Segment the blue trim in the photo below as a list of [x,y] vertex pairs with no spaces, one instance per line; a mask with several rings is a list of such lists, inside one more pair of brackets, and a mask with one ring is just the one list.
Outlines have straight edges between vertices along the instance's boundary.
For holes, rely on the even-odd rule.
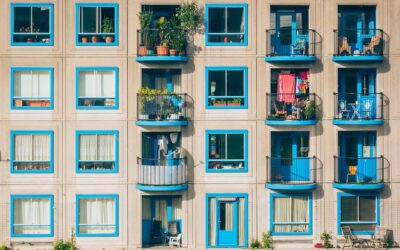
[[153,191],[157,192],[172,191],[178,191],[187,190],[188,188],[188,184],[170,185],[161,185],[157,186],[149,185],[145,185],[137,184],[136,187],[138,190],[145,191]]
[[[232,246],[226,246],[228,248],[247,248],[248,246],[248,194],[246,193],[206,193],[206,204],[205,208],[206,212],[205,220],[206,240],[206,248],[225,248],[225,246],[218,245],[218,236],[216,242],[216,246],[210,246],[209,243],[208,222],[209,212],[208,207],[208,202],[209,198],[216,198],[218,203],[218,198],[244,198],[244,223],[245,221],[244,230],[244,245]],[[217,228],[219,227],[216,227],[216,233],[218,232]]]
[[276,126],[302,126],[313,125],[317,124],[317,120],[265,120],[265,125]]
[[[119,108],[119,68],[117,67],[77,67],[76,70],[75,76],[76,78],[75,83],[76,81],[75,88],[75,95],[76,109],[81,110],[106,110],[104,109],[111,110],[115,110]],[[80,106],[79,103],[79,73],[82,71],[114,71],[115,73],[115,102],[114,106]],[[101,99],[101,97],[98,98]]]
[[[53,237],[54,235],[54,196],[50,194],[42,194],[38,195],[34,194],[29,194],[23,195],[10,195],[10,236],[13,237],[28,237],[32,238],[39,237]],[[18,234],[14,233],[14,217],[15,219],[14,213],[15,199],[39,199],[42,198],[46,198],[50,200],[50,208],[49,206],[50,212],[50,233],[48,234]]]
[[[10,131],[10,172],[13,174],[41,174],[45,173],[47,174],[54,173],[54,132],[49,130],[14,130]],[[14,147],[15,149],[15,143],[14,139],[15,135],[49,135],[50,141],[50,166],[48,170],[14,170],[15,156]]]
[[[76,237],[118,237],[119,235],[119,195],[115,194],[76,194],[76,208],[75,219],[76,233]],[[115,201],[115,232],[113,233],[96,234],[80,233],[79,228],[79,213],[80,215],[79,206],[80,199],[95,199],[97,198],[113,198]]]
[[[227,46],[225,47],[234,46],[247,46],[248,44],[248,4],[205,4],[205,17],[204,15],[205,21],[204,25],[205,27],[205,45],[208,46]],[[209,34],[208,29],[208,22],[209,24],[208,18],[208,14],[210,6],[212,8],[223,8],[238,7],[242,7],[244,11],[243,13],[244,17],[244,23],[243,42],[235,42],[231,43],[217,42],[208,42],[208,38]],[[228,35],[230,34],[227,34],[221,33],[221,36]],[[231,35],[240,35],[239,33],[235,33]]]
[[382,125],[384,124],[384,120],[383,119],[367,120],[349,120],[333,119],[332,123],[335,125]]
[[366,184],[355,184],[339,183],[335,183],[334,181],[333,186],[333,187],[338,189],[345,190],[350,190],[348,191],[355,190],[359,190],[357,191],[364,190],[379,190],[383,189],[385,185],[384,183]]
[[[11,67],[10,70],[10,108],[13,110],[53,110],[54,108],[54,68],[50,67]],[[50,75],[50,95],[49,100],[50,98],[50,106],[44,107],[35,107],[25,106],[18,107],[20,106],[14,106],[14,73],[17,71],[49,71]]]
[[[206,146],[205,153],[205,167],[206,173],[241,173],[248,172],[248,131],[246,130],[206,130],[205,133],[205,148]],[[244,167],[241,169],[236,170],[234,169],[219,169],[215,170],[213,169],[209,169],[209,136],[213,134],[242,134],[244,137],[244,159],[235,159],[234,161],[244,161]],[[221,159],[221,161],[233,161],[231,160],[227,159],[225,160]]]
[[188,61],[188,57],[186,56],[137,56],[136,58],[136,62],[186,62]]
[[[312,235],[313,233],[313,209],[312,202],[313,198],[312,197],[312,193],[271,193],[270,196],[270,232],[271,230],[273,236],[282,235]],[[308,225],[308,232],[274,232],[274,225],[277,224],[273,222],[274,214],[274,198],[279,197],[298,197],[301,196],[303,197],[306,196],[308,197],[309,209],[308,209],[309,214],[308,223],[278,223],[284,225],[295,224]]]
[[[248,109],[248,67],[242,66],[207,66],[205,69],[205,94],[206,92],[205,101],[205,108],[208,109]],[[230,98],[230,96],[216,96],[210,97],[209,94],[209,72],[211,71],[243,71],[243,77],[244,81],[243,86],[244,93],[242,98],[244,99],[244,104],[240,106],[210,106],[208,102],[209,98],[213,98],[217,99],[224,98]],[[237,98],[233,96],[232,96],[231,98]]]
[[136,125],[141,126],[186,126],[188,125],[188,121],[187,120],[177,121],[146,121],[140,120],[142,121],[136,121]]
[[332,60],[335,62],[381,62],[384,60],[384,56],[377,56],[371,55],[373,56],[366,56],[360,55],[358,56],[333,56]]
[[[24,3],[11,3],[10,8],[11,15],[10,20],[10,40],[11,46],[53,46],[54,44],[54,4],[52,3],[28,3],[30,4]],[[14,33],[14,14],[15,16],[14,9],[16,7],[49,7],[49,31],[50,41],[49,43],[33,42],[12,42],[15,40],[13,39]],[[34,33],[32,33],[32,36],[34,36]]]
[[[76,46],[118,46],[119,44],[119,4],[117,3],[76,3],[75,14],[75,32]],[[114,9],[114,41],[111,43],[100,42],[94,43],[88,42],[90,43],[83,43],[79,41],[79,22],[80,18],[79,13],[80,13],[79,9],[82,7],[113,7]],[[86,36],[106,36],[105,34],[99,33],[91,33]]]
[[[341,223],[342,225],[341,218],[341,199],[342,197],[363,196],[375,196],[376,198],[376,203],[375,207],[376,213],[376,221],[372,222],[354,222],[342,223],[345,224],[376,224],[378,227],[380,224],[380,197],[379,193],[369,192],[371,193],[347,193],[341,192],[343,193],[338,193],[337,198],[337,233],[338,235],[342,235],[341,228]],[[368,234],[373,235],[375,231],[352,231],[353,234],[358,235],[363,235]]]
[[264,60],[266,61],[264,62],[314,62],[318,59],[317,58],[316,56],[305,56],[297,55],[293,55],[291,56],[266,56]]
[[[118,173],[119,171],[119,131],[117,130],[77,130],[76,132],[75,145],[75,157],[76,173]],[[112,135],[110,134],[114,135],[115,143],[115,158],[114,162],[115,166],[114,169],[110,170],[83,170],[79,169],[79,154],[80,150],[79,137],[81,135]],[[103,161],[98,161],[101,162]]]
[[313,190],[317,187],[317,183],[305,184],[276,184],[266,183],[265,186],[266,188],[274,190],[291,191],[300,191],[309,190]]

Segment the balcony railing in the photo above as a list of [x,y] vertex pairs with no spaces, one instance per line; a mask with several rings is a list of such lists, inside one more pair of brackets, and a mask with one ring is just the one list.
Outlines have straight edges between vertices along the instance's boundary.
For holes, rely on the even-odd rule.
[[278,56],[315,56],[316,34],[315,30],[309,29],[282,29],[278,31],[275,29],[266,29],[267,41],[267,47],[266,49],[267,57]]
[[316,183],[316,157],[307,157],[291,158],[271,157],[267,156],[267,183],[272,184],[285,184],[289,185],[302,184],[311,184]]
[[160,186],[164,186],[179,185],[187,183],[187,171],[186,158],[164,159],[144,159],[137,157],[138,165],[138,184],[145,185]]
[[383,56],[384,49],[383,30],[379,29],[348,29],[340,30],[335,29],[334,32],[334,56]]
[[187,48],[187,31],[180,29],[169,29],[165,30],[155,29],[147,29],[145,30],[137,30],[137,56],[139,57],[152,56],[150,57],[164,56],[187,56],[186,46]]
[[335,117],[336,120],[374,120],[383,120],[383,93],[371,93],[367,94],[351,93],[340,94],[338,93],[334,93],[334,97]]
[[334,182],[342,184],[365,184],[384,183],[384,160],[383,156],[377,157],[342,157],[334,156],[335,171],[334,176]]
[[317,108],[314,93],[308,94],[298,94],[294,93],[286,94],[274,94],[266,93],[267,107],[267,120],[291,121],[292,120],[302,121],[307,120],[316,120]]
[[176,94],[172,93],[164,94],[139,94],[138,92],[137,97],[137,119],[141,121],[183,121],[187,120],[188,116],[187,100],[188,98],[187,94]]

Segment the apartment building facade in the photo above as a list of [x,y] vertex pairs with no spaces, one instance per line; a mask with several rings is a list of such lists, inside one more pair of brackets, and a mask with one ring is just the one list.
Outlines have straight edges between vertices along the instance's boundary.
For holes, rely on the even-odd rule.
[[[400,3],[396,0],[197,0],[204,16],[204,25],[181,52],[157,51],[160,20],[172,18],[181,0],[5,0],[0,2],[0,35],[0,85],[0,241],[19,249],[50,248],[56,239],[70,239],[73,230],[78,249],[138,249],[166,244],[171,230],[178,232],[182,246],[189,249],[222,248],[247,248],[251,239],[260,238],[263,232],[271,231],[276,248],[312,248],[324,231],[333,233],[334,242],[343,243],[342,226],[350,226],[354,233],[369,239],[378,225],[392,230],[395,243],[400,238],[400,172],[396,166],[400,162],[398,144],[400,120],[400,104],[398,100],[400,73],[400,34],[397,30]],[[150,30],[142,30],[137,15],[142,12],[151,13]]]

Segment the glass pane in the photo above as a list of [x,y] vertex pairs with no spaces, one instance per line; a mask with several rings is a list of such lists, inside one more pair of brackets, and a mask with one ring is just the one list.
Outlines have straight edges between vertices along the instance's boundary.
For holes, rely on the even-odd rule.
[[226,11],[225,13],[225,8],[209,8],[208,15],[209,15],[208,18],[209,23],[208,25],[208,29],[210,33],[225,33],[225,24],[226,16],[225,18]]
[[364,135],[362,140],[363,145],[362,143],[363,150],[362,155],[364,157],[375,157],[375,146],[374,137],[370,135]]
[[222,230],[225,230],[226,224],[226,203],[220,203],[220,209],[219,213],[220,219],[220,228],[218,229]]
[[229,202],[221,202],[220,205],[220,215],[219,213],[220,219],[220,228],[218,229],[225,231],[229,231],[233,230],[234,209],[233,211],[234,204]]
[[225,155],[226,149],[226,135],[224,134],[214,134],[209,136],[209,140],[210,149],[209,147],[210,156],[209,154],[210,159],[226,159],[226,153]]
[[244,72],[242,71],[228,71],[227,74],[227,96],[243,96],[244,94]]
[[98,9],[100,9],[101,23],[101,33],[115,33],[114,26],[115,28],[115,12],[113,7],[102,7]]
[[360,209],[359,213],[359,221],[376,221],[376,197],[374,196],[360,196],[359,199],[359,205]]
[[349,43],[356,43],[357,41],[357,29],[358,15],[345,15],[345,34],[347,37]]
[[280,25],[279,30],[280,44],[283,45],[291,45],[292,43],[292,16],[290,15],[280,15],[279,18]]
[[358,221],[358,201],[357,196],[343,196],[345,197],[341,197],[341,221]]
[[209,96],[225,96],[226,94],[225,75],[225,71],[209,71]]
[[14,7],[14,32],[29,33],[31,32],[31,8],[29,7]]
[[289,136],[284,136],[286,137],[281,137],[280,144],[280,157],[285,158],[291,159],[293,157],[292,152],[292,138]]
[[32,7],[33,23],[33,33],[49,33],[50,31],[50,8],[48,7]]
[[375,231],[376,224],[341,224],[341,226],[350,226],[351,230],[354,232],[366,231],[373,232]]
[[345,150],[346,164],[348,166],[357,166],[358,164],[358,138],[356,137],[349,137],[345,139],[345,144],[346,152]]
[[97,32],[96,19],[96,12],[97,8],[95,7],[81,7],[80,18],[80,32],[83,33],[95,33]]
[[85,198],[79,200],[79,224],[86,224],[91,226],[85,227],[80,226],[80,233],[111,233],[115,232],[115,227],[113,226],[115,223],[115,199],[111,198]]
[[307,135],[302,135],[297,137],[297,157],[308,157],[309,149],[309,136]]
[[242,8],[227,8],[227,33],[243,33],[244,31],[244,9]]
[[346,101],[349,103],[355,103],[357,100],[357,92],[358,94],[357,88],[358,80],[357,76],[347,76],[345,81]]
[[242,134],[228,134],[227,137],[227,144],[228,150],[227,155],[227,159],[244,159],[244,135]]

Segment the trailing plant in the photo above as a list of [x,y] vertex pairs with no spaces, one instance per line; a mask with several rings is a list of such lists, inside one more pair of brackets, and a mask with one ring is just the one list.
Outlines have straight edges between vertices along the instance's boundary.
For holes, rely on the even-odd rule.
[[304,110],[304,114],[307,116],[311,116],[316,114],[317,108],[316,102],[313,100],[309,101],[308,101],[305,106]]
[[262,233],[262,237],[261,244],[263,248],[272,249],[273,249],[273,242],[272,235],[271,231],[269,231],[265,233],[265,232]]
[[178,7],[176,12],[176,16],[179,20],[181,29],[187,31],[190,35],[194,35],[198,30],[203,22],[203,11],[201,10],[196,2],[191,2],[193,3],[183,3]]
[[331,233],[324,231],[325,232],[321,233],[320,238],[323,243],[323,247],[326,248],[332,248],[333,246],[331,242],[331,241],[333,238]]
[[111,33],[113,30],[113,22],[111,18],[106,18],[103,20],[102,27],[102,31],[105,33]]

